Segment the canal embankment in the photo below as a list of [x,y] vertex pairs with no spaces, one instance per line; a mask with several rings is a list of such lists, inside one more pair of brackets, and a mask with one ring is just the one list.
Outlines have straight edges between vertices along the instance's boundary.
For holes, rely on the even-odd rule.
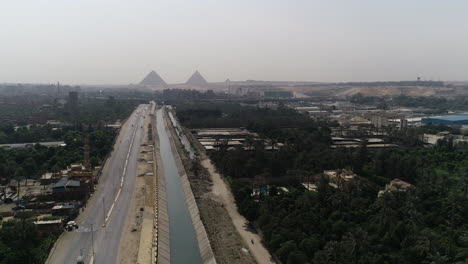
[[175,157],[176,164],[180,175],[185,197],[195,230],[202,260],[206,264],[212,264],[217,263],[211,247],[210,241],[201,218],[200,217],[200,213],[193,193],[191,187],[186,170],[182,161],[181,156],[188,154],[191,158],[195,158],[195,153],[189,145],[185,145],[186,154],[181,149],[177,147],[179,140],[186,144],[190,144],[187,138],[185,138],[181,131],[177,130],[178,124],[174,117],[171,113],[167,112],[166,111],[168,118],[166,123],[169,135],[174,135],[173,131],[177,134],[178,138],[172,137],[171,147]]
[[[194,209],[185,183],[184,182],[184,174],[177,165],[178,155],[175,149],[171,133],[168,133],[166,118],[164,115],[165,110],[161,109],[157,111],[157,127],[159,142],[161,164],[163,168],[163,173],[165,180],[169,220],[170,254],[170,262],[175,264],[192,263],[205,263],[202,259],[202,251],[199,245],[199,241],[196,230],[199,229],[196,217],[192,218]],[[215,263],[213,262],[205,262],[208,263]]]
[[[256,263],[249,251],[248,246],[243,240],[236,229],[231,218],[226,209],[226,204],[221,198],[218,193],[213,193],[213,183],[207,169],[200,164],[199,169],[195,174],[192,168],[194,160],[190,158],[190,153],[196,153],[196,158],[202,162],[207,159],[201,146],[198,146],[196,140],[194,141],[189,131],[184,127],[179,124],[174,111],[170,120],[176,122],[176,126],[180,134],[175,131],[171,134],[183,135],[186,139],[174,140],[176,144],[180,159],[187,173],[189,182],[199,210],[200,216],[209,239],[212,250],[216,259],[217,263],[234,263],[245,264]],[[169,126],[173,129],[173,126]]]

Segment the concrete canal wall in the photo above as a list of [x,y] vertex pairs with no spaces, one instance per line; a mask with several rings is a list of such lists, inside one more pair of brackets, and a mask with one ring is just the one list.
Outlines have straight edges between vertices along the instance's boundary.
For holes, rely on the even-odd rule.
[[[180,140],[171,136],[175,134],[170,131],[175,130],[175,126],[179,125],[172,122],[178,122],[172,118],[165,118],[169,121],[166,124],[168,130],[168,134],[170,138],[172,151],[177,154],[174,155],[178,171],[179,171],[180,178],[188,208],[194,227],[202,260],[204,264],[215,264],[216,262],[205,228],[201,219],[197,205],[189,183],[188,177],[180,157],[184,153],[179,153],[179,150],[176,146],[174,140]],[[167,111],[165,114],[167,115]]]
[[153,105],[152,113],[155,113],[152,117],[153,137],[154,146],[153,149],[153,170],[155,177],[154,210],[155,214],[153,246],[155,250],[154,254],[155,258],[155,263],[162,264],[170,264],[170,226],[168,210],[167,195],[166,183],[163,170],[161,165],[162,163],[159,153],[159,138],[156,126],[156,121],[155,108]]

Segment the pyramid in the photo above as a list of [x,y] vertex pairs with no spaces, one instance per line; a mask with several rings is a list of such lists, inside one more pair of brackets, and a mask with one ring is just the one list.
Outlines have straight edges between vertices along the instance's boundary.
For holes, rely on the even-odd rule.
[[143,85],[155,87],[163,87],[167,86],[167,84],[153,69],[140,83],[140,85]]
[[196,86],[206,86],[208,83],[202,75],[197,71],[194,72],[192,76],[188,79],[186,83],[187,85]]

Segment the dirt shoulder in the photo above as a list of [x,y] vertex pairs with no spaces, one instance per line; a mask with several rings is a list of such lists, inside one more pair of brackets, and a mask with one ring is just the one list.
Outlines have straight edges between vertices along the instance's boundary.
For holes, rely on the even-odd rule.
[[230,190],[221,176],[216,170],[209,158],[205,157],[201,162],[202,166],[207,170],[213,183],[212,190],[212,195],[223,204],[225,209],[228,213],[233,224],[243,240],[244,244],[248,245],[248,249],[254,257],[257,263],[274,263],[273,259],[268,251],[261,242],[261,238],[258,234],[251,231],[248,220],[239,214],[234,198]]

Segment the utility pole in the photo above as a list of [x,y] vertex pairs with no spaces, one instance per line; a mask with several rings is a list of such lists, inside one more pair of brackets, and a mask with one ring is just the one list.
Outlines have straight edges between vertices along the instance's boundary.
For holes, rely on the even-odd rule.
[[105,220],[106,218],[105,202],[105,199],[103,196],[102,200],[103,204],[103,221],[104,219],[103,226],[107,225],[106,224]]
[[92,242],[91,240],[92,246],[92,253],[93,257],[95,255],[94,246],[94,237],[93,232],[94,234],[93,229],[93,224],[91,224],[91,234]]
[[115,200],[116,185],[115,180],[115,176],[112,182],[113,182],[113,196]]

